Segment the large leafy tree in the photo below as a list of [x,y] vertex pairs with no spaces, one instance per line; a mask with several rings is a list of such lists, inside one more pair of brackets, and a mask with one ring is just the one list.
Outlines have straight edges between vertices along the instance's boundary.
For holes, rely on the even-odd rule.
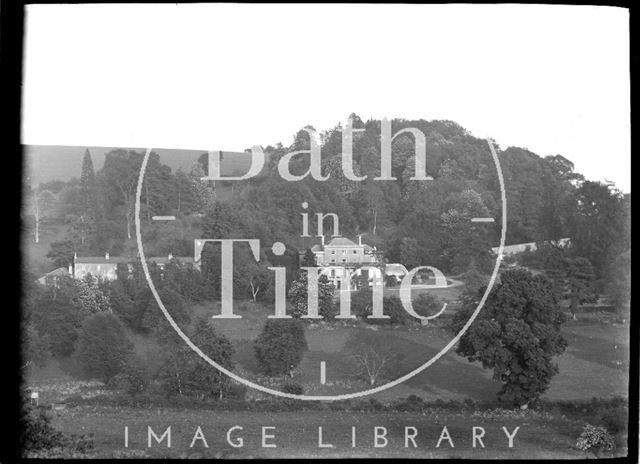
[[629,239],[629,224],[628,217],[629,207],[623,195],[611,184],[589,181],[585,181],[575,192],[576,205],[571,222],[571,238],[576,255],[587,258],[593,265],[597,276],[602,277],[613,260],[628,247]]
[[[493,369],[493,378],[503,384],[498,396],[502,401],[518,405],[525,405],[537,399],[547,389],[552,378],[559,370],[552,358],[563,353],[567,344],[559,332],[565,317],[559,309],[551,282],[543,275],[533,276],[529,271],[513,270],[502,273],[499,283],[491,293],[477,318],[461,338],[456,352],[470,361],[480,361],[484,368]],[[459,332],[475,309],[480,296],[480,291],[476,297],[467,300],[463,309],[455,315],[451,327],[455,333]]]
[[254,342],[254,352],[260,368],[266,375],[275,376],[286,374],[292,374],[292,371],[300,362],[304,353],[307,349],[307,344],[302,323],[297,320],[268,319],[263,330]]
[[51,353],[60,356],[68,356],[73,352],[78,335],[78,330],[82,320],[81,315],[73,302],[75,297],[75,286],[71,278],[58,280],[58,286],[50,285],[41,291],[37,291],[37,297],[32,300],[29,305],[29,320],[40,335],[48,338]]
[[[203,360],[180,340],[170,327],[164,325],[157,335],[163,348],[158,379],[163,389],[170,395],[195,396],[201,398],[207,397],[221,399],[229,392],[231,382],[227,376]],[[197,322],[193,331],[190,335],[191,340],[210,358],[229,370],[233,370],[234,364],[232,357],[235,351],[230,341],[225,337],[216,333],[210,321],[202,319]]]
[[123,368],[128,358],[132,355],[133,345],[126,335],[124,327],[118,318],[110,312],[99,312],[86,318],[82,325],[79,335],[75,355],[83,374],[88,377],[107,382],[117,375]]

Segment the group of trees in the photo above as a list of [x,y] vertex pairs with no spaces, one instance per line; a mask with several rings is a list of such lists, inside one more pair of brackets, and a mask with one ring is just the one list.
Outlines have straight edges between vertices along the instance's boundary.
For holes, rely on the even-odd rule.
[[[451,121],[392,120],[393,133],[412,126],[426,134],[427,172],[434,180],[426,181],[411,180],[414,168],[414,141],[405,133],[393,141],[392,170],[395,181],[377,181],[372,178],[380,174],[380,120],[363,121],[352,113],[353,128],[363,131],[354,134],[353,152],[354,172],[367,178],[359,183],[346,179],[341,169],[342,125],[321,133],[323,172],[332,176],[322,183],[309,177],[297,182],[286,182],[277,173],[277,161],[289,152],[310,148],[309,127],[299,131],[290,146],[266,146],[267,175],[241,181],[215,183],[199,180],[207,171],[208,158],[205,152],[186,173],[180,169],[175,172],[161,162],[158,153],[150,153],[141,193],[141,220],[151,222],[152,215],[175,214],[184,222],[156,227],[144,238],[151,251],[188,253],[193,246],[183,230],[190,227],[184,218],[193,213],[203,214],[200,235],[208,238],[257,237],[267,246],[277,240],[304,251],[308,244],[299,238],[300,202],[307,201],[309,218],[320,212],[334,212],[339,216],[342,235],[367,234],[367,240],[385,250],[385,259],[412,267],[426,263],[451,274],[462,274],[472,267],[485,274],[492,265],[490,248],[498,242],[501,213],[500,191],[497,173],[486,140],[478,139]],[[587,258],[598,274],[627,249],[625,237],[610,238],[627,229],[629,200],[610,185],[587,181],[575,171],[572,163],[560,155],[541,157],[525,149],[511,147],[503,151],[498,148],[509,204],[507,244],[551,240],[567,237],[574,239],[577,256]],[[96,173],[88,150],[84,156],[80,178],[65,182],[53,181],[26,192],[30,201],[24,215],[37,240],[47,219],[67,222],[72,233],[64,240],[53,244],[49,256],[57,265],[67,265],[74,252],[100,255],[107,251],[114,255],[124,251],[124,243],[131,238],[135,192],[144,152],[118,149],[107,153],[102,168]],[[257,300],[266,295],[265,268],[257,264],[242,290]],[[291,171],[300,174],[308,170],[309,156],[297,155],[292,160]],[[471,223],[471,217],[494,217],[494,224]],[[253,258],[246,253],[237,265],[253,265]],[[233,185],[233,196],[217,193]]]
[[[52,244],[49,256],[57,265],[64,266],[68,265],[75,251],[79,255],[100,255],[106,252],[116,255],[124,250],[126,241],[132,239],[136,187],[144,153],[131,150],[116,149],[106,154],[102,168],[95,172],[90,152],[86,151],[83,158],[80,176],[67,181],[52,181],[35,186],[25,185],[26,204],[23,213],[24,224],[35,242],[39,242],[43,231],[49,224],[57,222],[67,225],[69,232],[64,240]],[[212,186],[200,180],[204,172],[201,162],[196,162],[189,173],[179,170],[175,173],[167,166],[161,163],[159,155],[152,151],[148,161],[141,193],[141,219],[151,223],[151,216],[175,213],[185,215],[202,211],[211,204],[215,194]],[[184,247],[184,243],[179,243],[184,234],[173,233],[171,238],[177,248]]]
[[[309,149],[309,130],[298,131],[291,146],[266,146],[267,175],[239,182],[201,182],[209,158],[204,153],[188,172],[170,170],[153,151],[150,155],[141,192],[141,218],[147,255],[190,255],[194,238],[260,238],[260,261],[256,261],[247,245],[234,247],[234,297],[272,305],[274,298],[274,274],[268,266],[286,267],[288,312],[294,320],[269,320],[253,347],[265,375],[285,375],[299,363],[306,348],[303,323],[297,319],[307,312],[307,274],[300,271],[299,249],[307,249],[301,265],[312,266],[315,260],[299,231],[301,201],[308,202],[307,214],[334,212],[339,216],[341,235],[366,234],[367,242],[384,250],[384,259],[408,266],[432,265],[469,283],[464,307],[452,326],[458,329],[483,290],[493,259],[490,248],[498,242],[501,220],[500,186],[488,145],[451,121],[393,120],[393,132],[413,126],[426,135],[428,181],[411,180],[415,164],[414,141],[406,134],[393,141],[392,182],[372,179],[380,174],[380,120],[365,121],[351,114],[355,133],[353,149],[354,173],[368,177],[360,183],[345,178],[340,163],[342,134],[340,125],[322,133],[322,171],[332,175],[325,183],[308,178],[288,183],[277,174],[277,161],[291,151]],[[562,318],[557,311],[559,301],[566,300],[574,316],[579,305],[607,293],[619,308],[628,307],[630,282],[630,198],[610,184],[587,181],[560,155],[541,157],[522,148],[498,149],[509,205],[507,243],[540,242],[537,252],[522,257],[525,265],[544,271],[542,277],[505,272],[478,319],[460,342],[459,353],[494,369],[495,377],[506,385],[500,395],[521,404],[543,392],[556,369],[550,359],[565,348],[557,330]],[[145,386],[145,363],[132,354],[125,334],[127,330],[158,336],[163,347],[162,368],[153,377],[171,393],[222,396],[230,388],[225,379],[162,329],[164,320],[138,263],[133,270],[119,269],[118,279],[111,282],[60,280],[59,286],[31,287],[25,292],[24,318],[27,362],[40,363],[49,355],[76,356],[80,363],[101,370],[86,373],[106,380],[117,378],[136,392]],[[135,193],[144,152],[118,149],[107,153],[102,168],[95,172],[89,150],[84,154],[80,178],[27,187],[24,223],[36,244],[51,221],[66,224],[69,233],[62,240],[52,243],[47,255],[53,267],[67,266],[78,255],[122,254],[132,238]],[[224,367],[233,368],[233,346],[204,322],[193,323],[188,306],[194,302],[219,298],[221,271],[220,246],[207,243],[202,252],[202,272],[172,262],[162,270],[152,267],[152,275],[166,308],[179,325],[194,327],[192,334]],[[385,297],[383,303],[388,320],[371,320],[372,294],[366,285],[352,296],[352,313],[365,322],[403,324],[409,319],[398,297]],[[393,360],[364,348],[372,345],[361,339],[349,345],[369,383],[374,384]],[[338,312],[333,286],[322,276],[319,282],[319,312],[326,320]],[[440,301],[423,295],[413,303],[418,314],[432,314],[440,308]],[[96,363],[91,351],[114,342],[122,349]],[[297,155],[292,161],[291,172],[302,175],[309,167],[309,156]],[[178,222],[150,226],[152,215],[176,215]],[[288,244],[282,256],[273,255],[269,246],[277,240]],[[471,222],[474,217],[494,217],[494,224]],[[571,246],[559,247],[553,241],[570,236]],[[233,185],[233,196],[220,194]],[[196,385],[207,384],[205,392]]]

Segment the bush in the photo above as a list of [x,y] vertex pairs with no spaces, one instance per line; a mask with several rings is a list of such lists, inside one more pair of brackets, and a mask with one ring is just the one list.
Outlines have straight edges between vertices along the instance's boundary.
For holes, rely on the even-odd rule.
[[593,452],[598,457],[601,451],[612,451],[615,447],[614,440],[610,433],[603,427],[587,424],[583,429],[583,431],[577,441],[576,446],[580,450]]
[[108,312],[103,312],[87,317],[82,325],[76,349],[75,356],[82,373],[89,378],[94,378],[107,383],[123,369],[126,361],[132,353],[134,347],[125,334],[123,326],[116,316]]
[[35,406],[24,400],[22,409],[21,420],[20,447],[24,457],[63,457],[70,456],[81,457],[73,453],[84,454],[92,448],[93,444],[91,436],[66,435],[54,428],[51,424],[51,417],[47,410],[44,406]]
[[438,298],[433,295],[429,293],[421,293],[413,302],[413,307],[416,313],[422,316],[431,316],[439,312],[442,307],[442,303]]
[[117,389],[130,395],[137,395],[147,390],[151,379],[151,376],[146,364],[143,360],[136,356],[131,356],[126,362],[121,372],[116,375],[113,379],[112,382]]
[[291,382],[291,383],[284,384],[282,388],[282,392],[292,394],[299,395],[303,395],[304,393],[304,388],[299,384]]

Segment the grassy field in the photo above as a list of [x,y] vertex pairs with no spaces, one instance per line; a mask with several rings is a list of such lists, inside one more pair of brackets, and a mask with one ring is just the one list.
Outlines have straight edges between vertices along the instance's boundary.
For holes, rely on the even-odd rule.
[[[346,342],[355,334],[375,330],[389,352],[400,354],[386,375],[386,379],[394,379],[415,369],[443,348],[451,338],[451,333],[437,325],[404,327],[377,327],[361,323],[339,324],[309,324],[306,330],[308,349],[294,373],[293,381],[302,385],[307,394],[332,395],[364,390],[368,386],[363,380],[355,376],[353,360],[344,350]],[[566,322],[562,332],[569,346],[563,355],[556,358],[560,369],[543,398],[551,400],[585,400],[593,397],[610,398],[616,396],[627,396],[629,360],[629,328],[585,320]],[[451,350],[432,366],[404,383],[371,396],[383,402],[412,395],[420,396],[426,401],[471,399],[475,401],[493,401],[500,387],[492,378],[492,372],[457,355]],[[263,382],[253,351],[253,341],[260,332],[268,313],[261,305],[246,302],[235,311],[244,317],[238,320],[216,320],[215,325],[217,330],[231,340],[236,350],[234,357],[237,369],[245,376],[259,383]],[[72,382],[73,367],[68,360],[53,361],[46,369],[34,369],[29,377],[29,383],[36,387],[58,382]],[[138,354],[143,356],[158,349],[153,340],[148,337],[129,333]],[[201,315],[207,315],[216,310],[209,305],[200,305],[194,310]],[[320,361],[326,362],[326,384],[320,385]],[[264,396],[250,389],[249,396],[256,398]]]
[[[533,458],[548,459],[576,459],[585,455],[574,446],[585,422],[570,416],[533,411],[459,411],[454,413],[436,409],[425,412],[371,412],[316,410],[290,412],[228,411],[158,407],[136,408],[104,405],[102,398],[113,394],[97,381],[79,381],[73,378],[73,366],[69,359],[53,360],[47,367],[30,370],[26,384],[39,391],[42,404],[55,404],[74,397],[99,397],[96,404],[53,408],[53,426],[66,433],[94,435],[94,457],[209,458],[365,458],[369,457],[511,459]],[[352,376],[353,367],[344,351],[345,344],[355,332],[376,330],[388,350],[404,354],[387,374],[390,379],[412,370],[442,348],[450,339],[450,334],[439,326],[375,327],[360,323],[350,325],[318,323],[307,326],[306,335],[309,349],[295,372],[293,381],[302,384],[307,394],[335,394],[365,389],[366,384]],[[543,398],[550,400],[587,400],[593,397],[627,396],[629,356],[629,328],[585,319],[566,322],[562,332],[569,345],[567,351],[557,359],[560,369]],[[428,369],[399,386],[368,396],[384,403],[412,395],[421,396],[426,402],[472,399],[478,402],[494,400],[500,385],[491,379],[491,372],[450,352]],[[236,349],[236,368],[253,380],[262,381],[253,355],[252,340],[257,336],[268,313],[265,307],[247,302],[237,307],[242,320],[216,320],[216,329],[231,339]],[[167,448],[165,443],[147,447],[147,426],[159,436],[171,425],[173,447]],[[158,348],[150,338],[130,333],[137,352],[143,356]],[[262,448],[261,433],[264,426],[274,427],[276,448]],[[227,429],[240,425],[244,430],[234,432],[234,437],[243,436],[243,448],[234,448],[226,442]],[[379,448],[374,447],[374,427],[386,427],[388,444]],[[484,448],[471,446],[473,426],[484,427]],[[405,446],[405,426],[418,429],[417,448]],[[204,316],[219,311],[212,305],[203,304],[194,308],[194,312]],[[210,447],[204,448],[201,440],[189,447],[199,425]],[[501,427],[511,431],[520,426],[512,449]],[[319,363],[327,362],[327,384],[319,383]],[[333,444],[334,448],[318,448],[318,427],[323,427],[323,442]],[[445,425],[455,446],[445,440],[435,448]],[[124,426],[129,429],[129,448],[124,447]],[[265,398],[263,394],[248,390],[247,398]],[[351,446],[351,428],[356,426],[356,447]]]
[[[303,385],[308,394],[338,394],[361,389],[367,385],[352,375],[354,368],[351,358],[343,351],[348,340],[358,332],[375,330],[384,341],[387,351],[401,355],[386,376],[392,380],[415,369],[441,350],[451,339],[451,334],[439,325],[400,327],[373,326],[363,323],[308,324],[306,332],[308,348],[299,367],[294,372],[294,381]],[[561,372],[553,379],[545,398],[554,400],[583,399],[598,397],[627,396],[628,387],[629,351],[629,328],[587,320],[567,321],[562,332],[569,345],[566,352],[556,359]],[[490,371],[457,355],[451,350],[432,366],[403,384],[375,395],[380,401],[416,394],[428,401],[470,398],[479,401],[493,400],[500,386],[492,380]],[[261,330],[270,311],[258,304],[244,303],[235,312],[243,317],[236,320],[217,320],[214,327],[232,341],[236,349],[235,361],[246,372],[257,375],[259,370],[254,358],[252,342]],[[327,367],[327,385],[319,385],[319,364],[324,360]],[[211,305],[201,305],[194,309],[202,316],[215,313],[219,310]]]

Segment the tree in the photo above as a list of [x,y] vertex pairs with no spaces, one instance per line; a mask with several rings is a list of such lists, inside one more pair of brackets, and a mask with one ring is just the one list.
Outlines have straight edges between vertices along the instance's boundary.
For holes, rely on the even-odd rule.
[[562,298],[568,298],[570,302],[570,313],[575,321],[579,303],[592,302],[596,301],[598,295],[594,287],[595,279],[595,273],[591,264],[586,258],[580,257],[564,257],[559,265],[548,270],[550,276],[554,279],[554,283],[559,291]]
[[[308,288],[307,273],[301,270],[297,279],[292,283],[288,293],[288,297],[292,310],[292,317],[299,317],[307,314],[308,308]],[[332,312],[334,305],[333,299],[335,288],[333,284],[329,282],[325,275],[318,276],[318,314],[324,317],[328,318],[333,316]]]
[[490,259],[490,249],[486,225],[477,225],[470,220],[475,217],[489,217],[489,212],[480,194],[473,190],[467,189],[458,194],[451,194],[445,202],[447,210],[441,216],[441,226],[445,233],[445,240],[442,253],[447,262],[447,267],[453,272],[458,273],[466,271],[472,263],[480,264],[482,269]]
[[[203,180],[201,179],[207,175],[207,169],[199,162],[193,163],[193,165],[189,174],[190,190],[194,193],[195,199],[195,204],[197,209],[201,214],[212,208],[215,203],[216,197],[216,193],[214,181]],[[208,157],[206,161],[208,165]]]
[[82,164],[80,183],[80,196],[82,213],[91,216],[95,218],[99,216],[98,205],[98,195],[94,169],[92,159],[89,150],[87,149],[84,154]]
[[22,357],[23,368],[33,364],[37,366],[44,366],[50,357],[50,343],[48,335],[41,335],[39,331],[31,324],[29,324],[24,328],[23,335],[24,342]]
[[[234,366],[233,357],[235,350],[231,342],[225,337],[216,333],[210,320],[200,319],[196,324],[192,337],[193,342],[208,356],[213,360],[227,369],[232,370]],[[229,391],[229,386],[231,382],[228,376],[199,358],[196,358],[192,355],[197,364],[192,373],[192,383],[194,390],[198,391],[205,395],[220,399],[224,398],[225,392]]]
[[267,268],[267,267],[258,263],[248,263],[244,268],[244,276],[247,281],[248,279],[248,289],[254,303],[258,300],[268,295],[270,291],[270,287],[273,287],[274,283],[271,272]]
[[53,264],[56,268],[63,267],[68,267],[71,263],[72,265],[75,252],[75,247],[72,241],[68,240],[64,240],[50,243],[50,248],[46,255],[47,258],[51,260]]
[[53,214],[56,201],[55,195],[51,191],[38,188],[31,191],[29,206],[29,212],[33,219],[34,228],[33,226],[34,242],[39,244],[43,222]]
[[304,353],[307,349],[307,344],[302,323],[296,320],[290,320],[268,319],[261,333],[256,339],[254,343],[254,352],[260,368],[266,375],[273,376],[288,374],[292,375],[292,371],[300,362]]
[[610,296],[618,312],[620,313],[629,307],[631,292],[631,252],[629,250],[620,254],[613,262],[609,269],[606,290]]
[[628,248],[629,239],[628,228],[629,223],[628,218],[629,209],[622,194],[612,185],[598,182],[585,181],[577,190],[575,194],[576,205],[571,222],[571,242],[577,256],[585,257],[593,266],[598,277],[602,277],[610,264],[621,252]]
[[420,293],[412,302],[413,307],[416,313],[422,316],[431,316],[439,312],[444,304],[440,301],[437,297],[430,293]]
[[116,316],[108,312],[100,312],[87,317],[83,323],[79,335],[75,355],[82,373],[88,377],[97,379],[106,383],[118,374],[123,368],[126,361],[133,352],[133,345],[127,337],[122,324]]
[[[496,286],[487,299],[484,307],[475,320],[459,341],[457,353],[472,362],[480,361],[484,368],[493,369],[493,378],[503,384],[498,396],[501,400],[518,405],[525,405],[538,398],[548,387],[552,377],[558,372],[558,367],[552,361],[553,356],[563,354],[567,344],[560,334],[561,325],[564,320],[549,279],[542,275],[533,276],[529,271],[513,270],[502,273],[500,284]],[[466,301],[463,309],[454,316],[451,327],[454,333],[458,333],[475,309],[480,295],[476,299]]]
[[104,183],[105,195],[108,203],[112,210],[119,211],[126,221],[126,227],[127,239],[131,239],[131,226],[133,222],[136,189],[140,170],[143,158],[143,154],[130,150],[117,149],[110,152],[105,155],[105,161],[101,172]]
[[317,266],[316,262],[316,258],[315,254],[310,250],[312,249],[307,248],[301,262],[301,266],[304,267],[315,267]]
[[414,268],[420,265],[418,251],[418,241],[414,238],[406,237],[401,240],[400,245],[400,262],[410,269]]
[[74,281],[77,289],[74,303],[83,317],[100,312],[111,312],[111,306],[108,295],[101,288],[97,279],[90,274],[88,274],[82,279]]
[[388,373],[394,362],[399,360],[399,355],[390,352],[386,343],[377,333],[369,333],[366,331],[358,331],[353,334],[347,342],[345,346],[345,352],[349,354],[351,358],[356,364],[355,376],[362,378],[371,386],[375,385],[378,381]]
[[114,377],[113,382],[118,389],[127,393],[130,395],[136,395],[145,391],[149,385],[151,380],[151,373],[146,361],[138,356],[132,354],[125,362],[120,372]]
[[73,352],[78,335],[78,329],[80,325],[80,318],[77,310],[72,301],[74,297],[74,287],[72,282],[66,282],[73,280],[69,278],[59,280],[60,289],[52,285],[47,287],[33,302],[30,317],[30,321],[40,335],[49,339],[50,349],[53,355],[68,356]]
[[[190,316],[186,306],[184,297],[178,293],[175,289],[169,286],[164,285],[157,291],[166,309],[177,323],[182,325],[190,322]],[[160,309],[155,298],[149,298],[147,306],[142,317],[141,328],[148,331],[157,329],[158,325],[166,319]]]
[[[228,377],[206,362],[198,356],[178,338],[171,328],[165,327],[157,333],[163,348],[159,379],[162,387],[168,394],[173,395],[195,396],[200,398],[209,397],[221,399],[229,392],[230,381]],[[195,328],[190,338],[207,356],[229,370],[233,369],[234,365],[232,358],[234,353],[233,345],[226,337],[216,334],[210,321],[202,319],[196,323]]]
[[88,149],[84,152],[80,181],[79,192],[80,208],[72,224],[72,228],[74,235],[78,238],[80,247],[85,247],[96,240],[97,223],[101,215],[99,210],[98,193],[94,169],[90,153]]
[[176,187],[175,186],[176,194],[176,205],[175,207],[178,213],[188,214],[199,211],[199,202],[198,193],[195,187],[195,180],[179,168],[174,175]]

